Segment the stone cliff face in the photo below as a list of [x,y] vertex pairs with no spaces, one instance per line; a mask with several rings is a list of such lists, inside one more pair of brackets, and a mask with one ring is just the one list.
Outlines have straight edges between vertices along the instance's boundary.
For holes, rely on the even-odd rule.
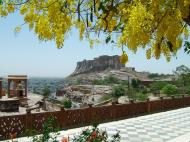
[[126,65],[121,64],[119,60],[119,56],[117,55],[113,56],[109,56],[105,55],[103,56],[101,56],[97,58],[94,58],[94,60],[84,60],[80,62],[77,62],[77,65],[75,70],[72,75],[76,75],[84,73],[96,72],[101,71],[108,69],[120,69]]

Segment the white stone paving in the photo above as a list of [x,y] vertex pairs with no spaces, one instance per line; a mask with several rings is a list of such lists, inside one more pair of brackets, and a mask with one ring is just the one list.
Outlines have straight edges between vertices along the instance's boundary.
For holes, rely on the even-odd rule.
[[[110,136],[116,133],[116,129],[120,131],[121,138],[121,142],[190,142],[190,107],[186,108],[184,108],[160,113],[149,115],[118,121],[108,123],[100,124],[99,127],[100,128],[104,130],[107,130],[109,136]],[[59,141],[64,136],[68,136],[68,134],[71,139],[73,135],[76,135],[80,133],[84,128],[85,127],[82,128],[72,129],[65,131],[61,131],[59,136],[58,137]],[[16,139],[20,142],[29,142],[32,140],[29,138],[19,138],[21,139]]]

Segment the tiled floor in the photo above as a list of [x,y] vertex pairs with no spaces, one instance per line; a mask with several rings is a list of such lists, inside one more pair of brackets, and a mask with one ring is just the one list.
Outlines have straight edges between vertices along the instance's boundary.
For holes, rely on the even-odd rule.
[[[190,107],[186,108],[175,110],[160,113],[149,115],[118,121],[102,124],[98,126],[103,130],[107,130],[109,136],[111,136],[116,133],[116,129],[120,131],[121,138],[121,142],[174,142],[186,142],[190,141]],[[66,131],[61,131],[60,136],[57,138],[60,139],[64,136],[68,136],[69,135],[71,139],[73,134],[76,135],[80,133],[83,128],[76,128],[78,129],[73,129]],[[31,140],[28,138],[21,138],[23,139],[18,139],[19,142],[28,142]]]
[[[121,135],[121,141],[126,142],[165,142],[171,140],[172,140],[185,134],[190,133],[190,107],[186,108],[159,113],[151,115],[144,116],[130,119],[119,121],[113,124],[111,123],[101,127],[106,129],[108,132],[108,134],[112,134],[116,131],[114,130],[119,130]],[[189,142],[190,140],[190,134],[189,136]]]

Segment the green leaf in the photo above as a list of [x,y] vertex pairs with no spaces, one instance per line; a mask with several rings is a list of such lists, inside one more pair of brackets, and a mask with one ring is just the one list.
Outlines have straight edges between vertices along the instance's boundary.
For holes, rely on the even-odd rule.
[[106,13],[107,10],[106,9],[102,2],[101,2],[99,7],[98,10],[98,11],[102,10],[104,14],[105,13]]
[[111,38],[110,34],[106,39],[106,44],[110,42]]
[[184,47],[185,45],[184,51],[185,53],[190,54],[190,42],[189,41],[185,41]]
[[114,40],[111,40],[111,43],[115,43]]
[[185,47],[184,51],[187,52],[189,50]]

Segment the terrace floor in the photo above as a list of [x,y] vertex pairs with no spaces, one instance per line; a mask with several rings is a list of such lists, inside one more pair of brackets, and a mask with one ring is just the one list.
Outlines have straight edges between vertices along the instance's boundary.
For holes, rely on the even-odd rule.
[[[124,120],[107,123],[106,123],[99,125],[99,129],[100,128],[104,130],[107,130],[109,136],[111,136],[116,133],[116,129],[120,131],[121,138],[121,142],[189,142],[190,140],[190,107],[186,107],[188,108],[184,108],[170,111],[153,114]],[[61,131],[59,136],[58,137],[59,141],[61,138],[65,136],[69,136],[72,140],[73,135],[78,135],[84,128],[83,126],[82,128],[72,129],[65,131]],[[31,142],[31,138],[20,138],[16,140],[19,142]]]
[[[34,106],[35,104],[35,102],[36,104],[39,100],[40,102],[43,97],[40,95],[28,93],[28,98],[27,96],[28,100],[28,105],[30,106]],[[26,114],[26,108],[24,107],[19,107],[19,112],[0,112],[0,117],[3,116],[9,116],[13,115]],[[9,99],[6,97],[8,96],[3,96],[2,99],[3,100]],[[42,108],[41,110],[40,108],[40,112],[43,112]],[[33,113],[35,113],[34,109],[32,112]]]

